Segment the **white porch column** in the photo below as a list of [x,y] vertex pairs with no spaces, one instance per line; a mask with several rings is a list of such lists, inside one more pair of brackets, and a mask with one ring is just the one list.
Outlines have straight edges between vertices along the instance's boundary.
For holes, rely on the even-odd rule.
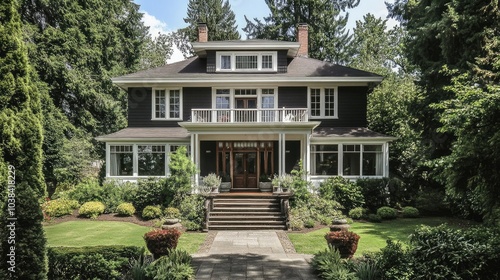
[[110,170],[111,166],[110,168],[111,163],[110,158],[110,144],[108,143],[106,143],[106,160],[105,158],[106,162],[106,177],[110,177]]
[[282,144],[283,146],[282,139],[282,133],[279,133],[278,146],[278,156],[279,160],[278,169],[278,175],[282,176],[282,166],[284,163],[282,161],[283,156],[282,155]]
[[197,171],[195,175],[195,186],[198,186],[199,179],[199,175],[200,167],[199,169],[200,155],[200,149],[199,134],[194,134],[195,147],[194,151],[195,153],[194,157],[194,161]]
[[281,173],[284,174],[286,173],[286,134],[284,133],[282,133],[282,140],[281,151],[282,159],[281,157],[282,164],[282,168]]
[[138,146],[137,144],[133,144],[133,176],[136,177],[138,176]]
[[384,164],[383,176],[385,177],[389,177],[389,144],[387,141],[383,146],[383,152],[384,156],[383,160]]
[[303,168],[305,168],[306,174],[306,180],[310,181],[311,167],[311,134],[312,133],[308,132],[305,137],[306,137],[306,142],[305,140],[306,146],[306,153],[305,162]]

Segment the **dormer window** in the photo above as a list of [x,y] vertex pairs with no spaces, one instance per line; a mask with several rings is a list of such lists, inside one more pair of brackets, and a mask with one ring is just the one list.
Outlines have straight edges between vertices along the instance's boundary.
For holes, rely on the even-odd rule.
[[216,71],[219,72],[277,72],[277,52],[217,52],[216,59]]

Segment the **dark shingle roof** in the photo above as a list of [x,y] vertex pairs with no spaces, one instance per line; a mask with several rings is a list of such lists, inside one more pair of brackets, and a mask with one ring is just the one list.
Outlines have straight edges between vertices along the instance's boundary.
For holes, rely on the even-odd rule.
[[181,127],[163,127],[165,128],[153,127],[143,128],[129,127],[110,134],[101,136],[96,138],[97,140],[102,141],[110,141],[117,140],[115,141],[136,140],[185,140],[189,139],[189,134],[187,130]]
[[113,80],[142,79],[140,78],[151,79],[172,78],[193,79],[201,79],[220,78],[224,77],[229,78],[247,78],[250,76],[270,77],[274,78],[279,77],[287,77],[291,78],[298,77],[381,77],[381,76],[368,72],[352,68],[329,63],[315,59],[303,57],[296,57],[289,63],[287,73],[206,73],[206,59],[196,57],[192,57],[185,60],[163,66],[134,73],[115,78]]
[[340,138],[362,138],[366,137],[373,138],[388,138],[397,139],[394,137],[390,136],[376,132],[364,127],[318,127],[313,130],[312,137],[315,138],[327,138],[331,137]]

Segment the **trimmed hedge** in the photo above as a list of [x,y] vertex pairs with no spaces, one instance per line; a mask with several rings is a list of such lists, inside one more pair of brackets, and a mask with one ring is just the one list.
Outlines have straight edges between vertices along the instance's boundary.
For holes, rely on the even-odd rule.
[[118,215],[123,216],[131,216],[135,213],[135,209],[132,203],[121,203],[116,209]]
[[159,206],[155,206],[149,205],[150,206],[146,206],[142,211],[142,213],[141,215],[143,219],[148,220],[149,220],[162,217],[162,211],[160,207]]
[[79,205],[78,201],[74,200],[62,199],[54,199],[56,200],[51,200],[47,201],[42,205],[42,209],[47,216],[52,217],[58,217],[66,215],[69,215],[73,213],[73,210],[79,207]]
[[49,266],[48,279],[58,280],[67,279],[122,279],[122,276],[125,275],[129,268],[129,260],[136,259],[142,254],[141,247],[133,246],[93,246],[91,247],[56,247],[48,248],[48,260]]
[[419,217],[420,214],[418,209],[414,207],[408,206],[407,206],[402,209],[402,216],[406,218],[415,218]]
[[104,213],[105,209],[105,205],[102,203],[98,201],[93,201],[91,202],[87,202],[82,205],[79,209],[79,215],[90,218],[95,219],[100,215]]
[[377,211],[377,215],[379,215],[382,219],[387,220],[392,219],[396,219],[398,214],[397,213],[396,209],[390,207],[384,206],[385,207],[380,207]]

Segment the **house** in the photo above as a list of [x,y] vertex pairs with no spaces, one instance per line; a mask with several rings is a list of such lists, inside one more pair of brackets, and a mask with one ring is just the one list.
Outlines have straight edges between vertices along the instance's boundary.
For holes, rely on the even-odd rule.
[[230,179],[232,191],[255,190],[261,178],[277,174],[289,173],[301,160],[310,180],[317,183],[331,176],[342,176],[355,179],[360,177],[379,178],[389,176],[388,165],[389,142],[395,138],[367,129],[367,96],[371,88],[383,79],[380,75],[308,58],[308,26],[299,24],[297,42],[289,42],[265,40],[208,41],[206,24],[199,24],[199,41],[191,44],[197,55],[183,61],[111,79],[113,83],[128,92],[128,127],[114,133],[97,138],[106,143],[106,177],[124,180],[131,180],[151,176],[168,176],[169,153],[181,146],[187,146],[191,158],[200,171],[195,181],[199,182],[201,177],[213,172]]

